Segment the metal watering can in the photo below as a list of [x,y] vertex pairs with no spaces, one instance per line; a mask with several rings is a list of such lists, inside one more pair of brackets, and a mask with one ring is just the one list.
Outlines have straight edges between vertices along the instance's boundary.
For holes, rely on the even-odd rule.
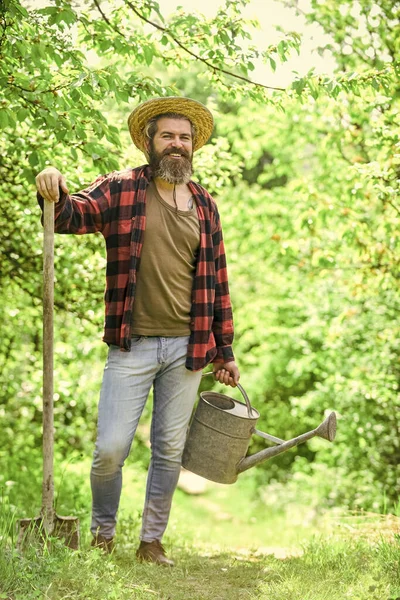
[[[245,391],[241,385],[236,385],[244,397],[245,403],[237,401],[223,394],[208,391],[200,393],[200,399],[190,425],[182,459],[182,466],[192,472],[212,481],[229,484],[236,481],[240,473],[266,460],[284,452],[316,436],[333,441],[336,433],[336,416],[333,412],[315,429],[290,440],[286,441],[260,431],[255,428],[260,413],[252,407]],[[276,445],[249,456],[246,455],[253,433],[271,442]]]

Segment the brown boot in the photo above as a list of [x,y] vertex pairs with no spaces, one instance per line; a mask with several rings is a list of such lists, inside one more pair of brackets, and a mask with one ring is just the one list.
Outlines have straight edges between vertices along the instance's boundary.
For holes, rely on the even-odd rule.
[[113,551],[114,547],[114,540],[115,539],[111,538],[108,539],[101,535],[102,534],[97,534],[93,539],[91,543],[91,547],[95,548],[99,548],[103,550],[104,552],[109,554]]
[[160,541],[156,540],[151,542],[147,542],[141,541],[139,548],[137,549],[136,556],[139,561],[143,561],[150,562],[161,565],[170,567],[174,566],[174,562],[166,557],[165,550]]

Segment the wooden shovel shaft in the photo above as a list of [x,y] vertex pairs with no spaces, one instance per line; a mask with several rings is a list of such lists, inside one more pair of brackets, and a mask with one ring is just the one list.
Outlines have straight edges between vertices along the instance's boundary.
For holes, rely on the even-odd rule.
[[53,537],[63,539],[68,548],[79,549],[79,520],[75,517],[58,517],[54,509],[54,479],[53,474],[54,452],[53,377],[53,365],[54,361],[53,346],[54,281],[54,203],[44,200],[43,217],[44,232],[43,251],[43,470],[42,503],[41,513],[33,519],[20,519],[17,546],[20,550],[30,545],[31,541],[36,544],[38,539],[48,547]]
[[54,203],[44,200],[44,207],[43,279],[43,475],[42,498],[42,513],[46,531],[51,533],[54,516],[54,510],[53,506],[54,494],[53,463],[54,459],[53,390],[54,392],[53,373],[54,356],[53,351],[53,331],[54,293]]

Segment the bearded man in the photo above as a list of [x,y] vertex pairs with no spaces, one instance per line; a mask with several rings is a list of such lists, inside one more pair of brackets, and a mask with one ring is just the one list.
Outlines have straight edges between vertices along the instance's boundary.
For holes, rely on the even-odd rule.
[[39,203],[43,206],[43,199],[55,202],[55,232],[81,234],[101,232],[105,239],[107,252],[104,341],[109,345],[99,403],[97,436],[91,472],[93,545],[108,551],[113,550],[116,522],[122,484],[122,467],[129,453],[138,422],[153,385],[154,399],[151,430],[151,456],[137,559],[172,566],[174,562],[167,557],[161,541],[168,522],[173,494],[177,485],[186,433],[201,377],[201,369],[213,362],[215,379],[233,387],[239,382],[239,371],[232,351],[233,325],[221,224],[216,204],[204,188],[191,180],[193,153],[207,142],[213,130],[213,118],[207,107],[191,99],[178,97],[154,98],[140,105],[129,115],[128,124],[133,143],[148,157],[149,164],[99,177],[94,183],[81,192],[69,194],[65,178],[55,167],[47,168],[36,177]]

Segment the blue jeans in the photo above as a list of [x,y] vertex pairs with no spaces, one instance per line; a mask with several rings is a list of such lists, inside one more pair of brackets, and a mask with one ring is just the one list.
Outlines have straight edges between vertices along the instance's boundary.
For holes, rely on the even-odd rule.
[[122,467],[129,453],[138,423],[152,385],[154,386],[154,402],[151,427],[151,461],[148,474],[145,502],[142,520],[141,540],[148,542],[161,539],[167,525],[173,496],[179,476],[181,460],[187,429],[202,374],[186,370],[185,363],[189,337],[147,337],[137,336],[132,338],[132,352],[121,352],[117,346],[110,346],[104,373],[98,411],[98,431],[91,472],[91,482],[93,502],[91,532],[109,538],[115,535],[116,518],[122,486]]

